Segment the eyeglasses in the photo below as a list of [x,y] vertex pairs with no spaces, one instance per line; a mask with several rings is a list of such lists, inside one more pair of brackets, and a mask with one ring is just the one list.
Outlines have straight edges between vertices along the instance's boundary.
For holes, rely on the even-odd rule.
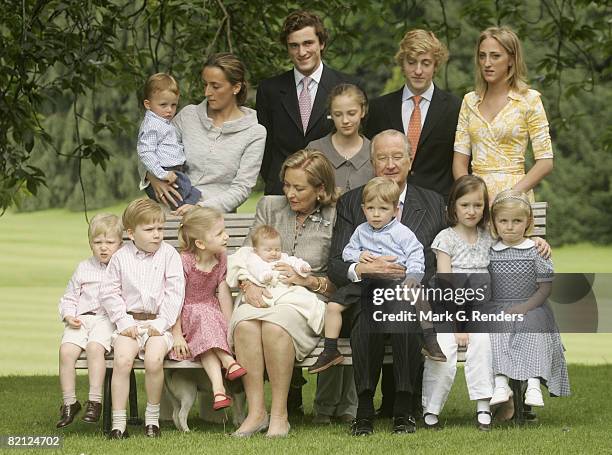
[[392,165],[393,164],[398,164],[404,160],[409,158],[407,157],[409,156],[402,154],[398,154],[389,156],[380,155],[376,155],[375,159],[374,159],[376,163],[383,164],[385,164],[390,161]]

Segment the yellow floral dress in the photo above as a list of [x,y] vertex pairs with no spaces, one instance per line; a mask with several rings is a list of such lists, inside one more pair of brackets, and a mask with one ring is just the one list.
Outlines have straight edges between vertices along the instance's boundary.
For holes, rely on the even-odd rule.
[[[465,95],[461,106],[454,146],[454,152],[472,156],[472,173],[482,178],[486,182],[491,202],[499,192],[514,187],[525,175],[524,161],[529,139],[531,140],[535,160],[553,158],[553,153],[546,114],[538,91],[530,89],[523,93],[511,91],[508,95],[509,101],[490,123],[480,113],[479,106],[483,99],[473,91]],[[528,196],[533,203],[535,201],[533,191],[529,191]]]

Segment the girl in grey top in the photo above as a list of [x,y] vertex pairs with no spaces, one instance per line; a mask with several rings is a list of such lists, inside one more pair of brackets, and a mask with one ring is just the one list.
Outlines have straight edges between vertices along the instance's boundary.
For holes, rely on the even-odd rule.
[[331,162],[335,170],[336,183],[344,192],[363,185],[369,181],[374,175],[370,157],[370,141],[364,136],[359,134],[361,123],[367,112],[367,100],[364,93],[357,86],[350,84],[340,84],[331,91],[329,98],[328,109],[335,126],[335,131],[320,139],[310,142],[307,148],[321,151]]

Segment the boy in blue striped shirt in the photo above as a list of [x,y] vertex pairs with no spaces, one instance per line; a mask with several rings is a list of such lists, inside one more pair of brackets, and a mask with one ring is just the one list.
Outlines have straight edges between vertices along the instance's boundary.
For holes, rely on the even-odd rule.
[[[140,160],[149,174],[176,187],[182,197],[182,201],[178,201],[178,206],[185,204],[195,205],[200,199],[201,193],[197,188],[193,187],[189,179],[185,174],[186,169],[184,149],[177,130],[171,122],[176,113],[179,97],[179,85],[173,77],[165,73],[158,73],[149,77],[145,85],[143,105],[147,111],[139,129],[137,149]],[[151,185],[147,181],[146,186],[141,186],[149,197],[157,202],[161,202]]]

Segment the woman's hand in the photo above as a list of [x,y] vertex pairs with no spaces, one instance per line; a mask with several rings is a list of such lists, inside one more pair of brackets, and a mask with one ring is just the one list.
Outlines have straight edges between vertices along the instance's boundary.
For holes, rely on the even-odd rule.
[[165,181],[159,179],[147,171],[145,177],[149,182],[154,191],[157,196],[159,202],[170,208],[176,208],[178,205],[178,201],[182,201],[182,197],[178,191],[176,184],[172,185]]
[[549,259],[551,256],[551,249],[550,245],[547,241],[540,237],[532,237],[531,239],[533,240],[537,250],[538,254],[545,259]]
[[288,264],[284,263],[279,263],[275,265],[274,269],[280,272],[279,280],[284,284],[289,285],[293,284],[306,287],[310,281],[309,277],[302,277],[293,267]]
[[173,351],[176,357],[180,359],[185,359],[191,357],[190,351],[185,339],[182,334],[173,334],[174,342],[173,347]]
[[244,302],[248,304],[257,308],[264,308],[268,307],[263,298],[264,297],[271,298],[272,296],[268,290],[264,288],[258,286],[254,284],[247,280],[243,286],[243,296]]

